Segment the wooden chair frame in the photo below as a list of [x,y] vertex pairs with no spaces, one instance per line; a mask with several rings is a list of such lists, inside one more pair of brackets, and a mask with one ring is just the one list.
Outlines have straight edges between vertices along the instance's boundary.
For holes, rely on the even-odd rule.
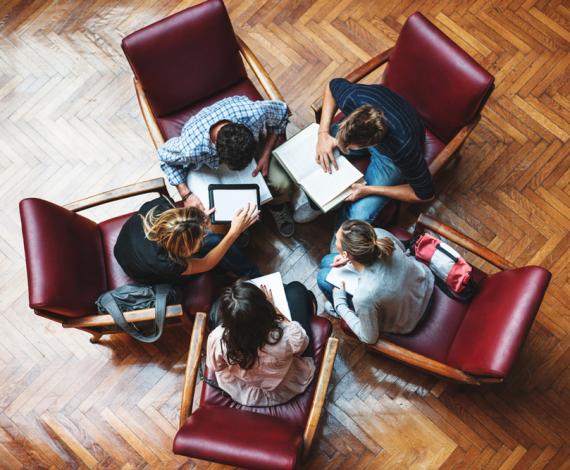
[[[283,95],[280,92],[264,67],[244,41],[236,34],[236,38],[240,49],[240,53],[245,61],[256,77],[268,98],[272,100],[284,101]],[[139,105],[148,131],[155,148],[158,149],[165,141],[164,137],[161,132],[145,94],[142,86],[135,76],[133,80]]]
[[[339,343],[338,338],[330,337],[327,342],[322,364],[317,379],[316,389],[303,437],[304,442],[303,461],[307,458],[311,448],[322,412],[328,387],[331,377]],[[204,344],[207,319],[206,313],[197,313],[190,342],[184,381],[179,426],[183,425],[192,412],[192,404],[194,397],[202,349]]]
[[[168,192],[163,178],[156,178],[108,191],[64,205],[66,209],[77,212],[110,202],[152,192],[167,195]],[[113,328],[115,323],[111,315],[106,314],[98,315],[91,315],[75,318],[52,317],[49,313],[35,310],[37,314],[60,322],[64,328],[77,328],[92,334],[90,341],[94,343],[98,342],[103,335],[123,332],[118,328]],[[166,317],[169,321],[169,325],[182,323],[189,331],[190,326],[183,312],[181,305],[169,305]],[[154,308],[130,311],[125,313],[125,318],[128,322],[138,323],[155,319]]]
[[[480,385],[484,383],[494,383],[503,382],[501,378],[476,376],[462,371],[453,367],[404,348],[390,341],[382,339],[373,345],[367,345],[368,350],[380,353],[407,364],[421,369],[428,372],[454,381],[472,385]],[[501,270],[514,269],[514,265],[503,257],[453,228],[422,213],[418,219],[415,229],[416,234],[421,233],[427,229],[451,241],[488,262]]]
[[[434,176],[455,157],[467,138],[478,123],[480,119],[480,112],[476,117],[468,124],[461,128],[451,140],[439,153],[429,165],[429,170],[432,176]],[[392,47],[371,58],[371,59],[355,69],[345,77],[349,81],[354,83],[360,81],[364,78],[389,61],[392,52],[394,48]],[[322,109],[322,97],[312,103],[311,108],[315,115],[315,119],[318,124],[320,120]],[[493,87],[481,105],[481,110],[494,88]]]

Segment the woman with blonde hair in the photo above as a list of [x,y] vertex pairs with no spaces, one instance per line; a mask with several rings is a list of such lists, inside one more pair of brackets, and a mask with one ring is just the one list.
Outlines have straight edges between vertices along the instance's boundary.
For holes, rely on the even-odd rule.
[[259,270],[241,251],[234,243],[243,232],[259,219],[259,210],[254,206],[243,209],[234,216],[229,231],[225,236],[209,232],[209,215],[212,211],[205,212],[195,207],[185,207],[177,208],[165,195],[142,205],[138,212],[132,215],[122,227],[114,248],[115,257],[127,275],[136,281],[146,284],[169,283],[175,284],[181,282],[185,276],[206,272],[217,266],[221,269],[245,277],[259,277]]
[[[318,276],[318,285],[329,301],[325,307],[327,313],[342,318],[361,341],[371,344],[375,343],[382,332],[404,334],[412,332],[428,308],[434,288],[434,277],[429,268],[415,259],[405,254],[403,244],[390,233],[359,220],[348,220],[343,223],[336,233],[336,249],[338,253],[331,253],[323,258]],[[326,280],[332,267],[339,267],[348,265],[358,274],[358,281],[352,297],[346,292],[344,286],[336,288]]]

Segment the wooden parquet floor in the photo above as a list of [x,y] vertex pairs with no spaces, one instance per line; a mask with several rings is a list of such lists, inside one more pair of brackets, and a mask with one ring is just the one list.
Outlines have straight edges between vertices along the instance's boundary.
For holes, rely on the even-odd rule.
[[[325,412],[307,469],[418,468],[553,469],[570,468],[570,143],[570,4],[563,0],[482,0],[468,1],[264,0],[226,1],[236,29],[269,70],[294,111],[293,122],[298,128],[311,122],[309,106],[331,77],[345,74],[362,61],[393,44],[406,17],[418,9],[495,75],[497,85],[480,122],[465,146],[460,163],[444,171],[438,179],[439,199],[424,207],[406,208],[401,222],[408,227],[420,210],[436,215],[520,265],[539,264],[554,272],[552,283],[524,349],[510,378],[505,384],[468,388],[445,382],[366,351],[335,328],[342,341]],[[0,415],[0,466],[4,468],[220,468],[212,463],[190,461],[173,455],[170,448],[176,428],[187,342],[185,332],[169,330],[157,345],[141,345],[119,334],[93,346],[84,332],[67,330],[33,315],[27,306],[26,277],[17,204],[21,198],[36,196],[62,204],[104,190],[161,175],[137,105],[129,67],[120,49],[121,37],[194,2],[131,0],[4,0],[0,6]],[[254,246],[264,269],[280,269],[287,281],[299,279],[315,290],[316,265],[328,246],[331,225],[327,221],[299,228],[294,240],[279,240],[270,226],[258,229]],[[97,219],[138,207],[140,200],[90,212]]]

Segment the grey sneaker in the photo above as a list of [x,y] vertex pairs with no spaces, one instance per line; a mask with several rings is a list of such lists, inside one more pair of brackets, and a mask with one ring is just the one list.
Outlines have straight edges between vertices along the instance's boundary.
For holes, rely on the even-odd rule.
[[324,309],[325,313],[334,318],[340,319],[338,318],[340,318],[339,314],[335,311],[334,307],[331,302],[327,300],[324,305]]
[[312,222],[323,213],[319,209],[314,209],[311,206],[307,196],[303,191],[301,191],[298,199],[296,208],[294,212],[293,218],[295,222],[300,224]]
[[277,206],[267,206],[269,211],[273,218],[275,222],[278,231],[282,236],[287,238],[291,237],[294,233],[294,223],[288,204],[281,204]]

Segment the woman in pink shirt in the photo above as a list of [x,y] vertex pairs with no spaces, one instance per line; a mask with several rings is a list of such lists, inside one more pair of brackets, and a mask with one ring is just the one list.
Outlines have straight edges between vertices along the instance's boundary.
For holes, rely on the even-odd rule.
[[274,307],[270,290],[262,290],[250,283],[239,281],[224,290],[219,300],[218,315],[222,322],[209,335],[207,343],[207,367],[215,372],[218,386],[230,395],[234,401],[246,406],[271,406],[284,403],[307,389],[314,375],[315,369],[310,338],[310,317],[316,312],[316,302],[311,292],[297,281],[284,286],[293,321],[289,321]]

